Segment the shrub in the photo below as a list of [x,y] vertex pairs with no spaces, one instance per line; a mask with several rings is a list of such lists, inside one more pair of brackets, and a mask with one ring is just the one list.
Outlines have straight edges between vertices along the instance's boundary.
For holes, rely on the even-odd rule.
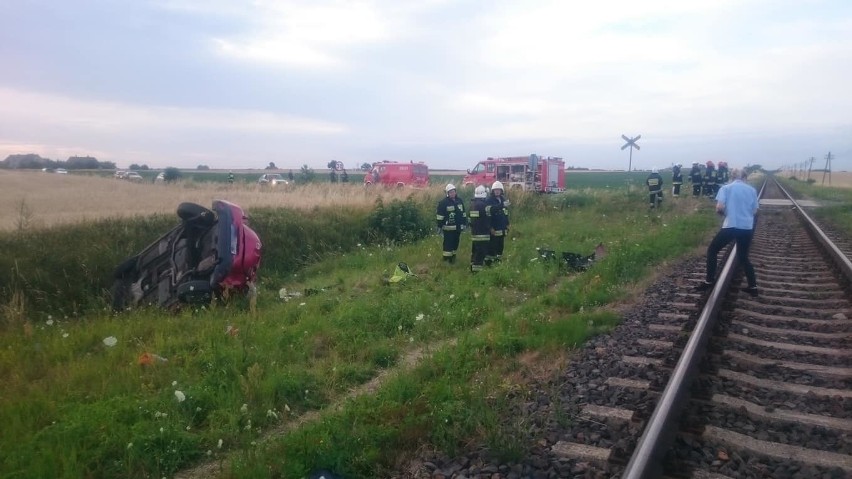
[[409,243],[426,237],[432,229],[432,223],[426,215],[415,202],[411,195],[405,201],[393,200],[387,207],[380,197],[376,201],[376,207],[369,217],[368,222],[370,234],[378,240],[393,243]]

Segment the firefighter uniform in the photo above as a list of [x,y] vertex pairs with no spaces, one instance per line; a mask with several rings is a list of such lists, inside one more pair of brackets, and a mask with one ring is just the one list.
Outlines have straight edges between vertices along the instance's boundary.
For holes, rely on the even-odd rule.
[[721,160],[718,165],[716,179],[716,183],[715,192],[718,193],[719,189],[726,184],[729,180],[729,172],[727,162]]
[[486,203],[487,191],[485,187],[480,185],[475,190],[474,198],[471,201],[468,211],[469,216],[472,245],[471,250],[471,271],[476,272],[481,271],[484,265],[485,259],[489,252],[490,234],[490,219],[487,214],[486,209]]
[[491,193],[488,198],[486,204],[486,214],[489,219],[490,225],[490,230],[489,251],[485,259],[485,264],[489,265],[502,260],[502,256],[504,249],[504,241],[509,229],[508,203],[504,198],[503,184],[499,181],[495,181],[491,187]]
[[675,164],[672,169],[672,186],[673,184],[672,195],[674,197],[679,197],[681,187],[683,183],[682,164]]
[[698,162],[694,162],[691,170],[689,174],[689,180],[692,185],[692,193],[693,197],[699,197],[701,193],[703,178],[703,174],[701,170],[700,166]]
[[464,205],[462,200],[457,197],[455,186],[449,183],[445,189],[447,196],[438,203],[436,214],[437,227],[443,233],[443,260],[454,264],[461,234],[467,224],[467,219]]
[[703,192],[704,196],[711,198],[715,198],[716,190],[716,184],[717,172],[714,163],[711,161],[707,161],[703,179]]
[[663,185],[663,180],[657,169],[655,167],[646,180],[646,185],[648,186],[649,196],[649,204],[650,208],[655,208],[657,203],[662,201],[663,197],[662,189]]

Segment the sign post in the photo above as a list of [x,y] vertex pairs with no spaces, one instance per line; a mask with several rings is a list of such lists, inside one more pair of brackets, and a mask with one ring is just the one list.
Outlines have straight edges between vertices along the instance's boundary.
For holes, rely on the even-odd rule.
[[633,149],[640,150],[640,146],[636,143],[641,137],[641,135],[638,135],[633,138],[629,138],[622,134],[621,137],[627,142],[620,148],[623,150],[629,147],[630,148],[629,155],[628,178],[628,191],[629,193],[630,176],[632,173],[632,153]]

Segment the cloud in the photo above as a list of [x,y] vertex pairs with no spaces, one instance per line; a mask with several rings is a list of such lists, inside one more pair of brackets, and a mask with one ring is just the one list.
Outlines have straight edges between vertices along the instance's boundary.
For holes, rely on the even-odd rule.
[[390,35],[390,19],[372,2],[312,2],[257,2],[250,27],[243,34],[213,38],[219,52],[226,56],[248,61],[308,68],[338,68],[347,64],[346,51],[354,47],[388,40]]

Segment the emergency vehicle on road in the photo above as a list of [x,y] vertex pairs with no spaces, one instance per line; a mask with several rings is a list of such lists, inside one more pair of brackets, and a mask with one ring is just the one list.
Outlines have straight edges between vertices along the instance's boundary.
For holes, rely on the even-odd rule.
[[371,170],[365,174],[363,182],[365,186],[378,185],[397,187],[411,186],[416,187],[425,187],[429,185],[430,180],[428,166],[422,162],[415,163],[411,162],[407,163],[391,161],[374,162]]
[[490,157],[480,162],[463,177],[463,186],[474,186],[484,185],[488,187],[495,181],[499,181],[505,185],[507,189],[520,189],[526,191],[534,191],[544,193],[556,193],[565,191],[565,168],[563,158],[551,157],[541,157],[535,154],[527,156],[498,158]]

